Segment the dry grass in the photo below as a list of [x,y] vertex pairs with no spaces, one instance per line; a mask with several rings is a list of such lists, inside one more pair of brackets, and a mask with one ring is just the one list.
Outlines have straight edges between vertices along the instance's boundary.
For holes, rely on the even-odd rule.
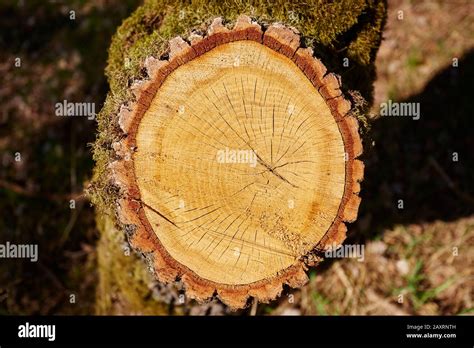
[[[441,69],[451,64],[454,57],[460,59],[468,49],[474,47],[474,2],[467,0],[440,1],[436,0],[415,1],[405,0],[389,0],[389,6],[388,17],[384,34],[384,40],[379,50],[376,61],[377,71],[377,79],[375,84],[374,113],[378,113],[378,106],[387,99],[400,100],[420,92],[427,82]],[[399,11],[403,11],[403,19],[399,20]]]
[[[472,312],[472,293],[474,286],[474,271],[473,267],[474,253],[472,246],[474,242],[474,217],[449,223],[439,221],[428,224],[417,224],[406,226],[397,226],[384,234],[382,239],[369,242],[366,246],[364,262],[359,262],[355,259],[348,259],[335,260],[324,273],[313,276],[309,285],[297,294],[301,314],[394,315],[418,314],[423,315],[460,314]],[[283,303],[277,312],[286,307]]]

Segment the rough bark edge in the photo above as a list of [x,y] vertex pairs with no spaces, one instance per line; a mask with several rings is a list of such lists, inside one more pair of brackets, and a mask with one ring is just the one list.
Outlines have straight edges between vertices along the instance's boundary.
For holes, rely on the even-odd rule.
[[[358,195],[363,177],[363,163],[355,159],[362,154],[362,145],[358,130],[358,121],[350,114],[351,104],[344,97],[341,90],[341,82],[338,76],[328,72],[322,62],[313,56],[313,50],[300,47],[300,36],[296,29],[277,23],[264,28],[243,14],[237,20],[233,28],[228,30],[222,23],[222,18],[215,18],[204,36],[194,32],[185,40],[179,36],[169,41],[168,54],[158,59],[149,56],[145,61],[145,67],[150,79],[135,81],[131,87],[135,100],[122,105],[118,114],[118,124],[124,135],[121,140],[112,144],[118,159],[109,165],[113,183],[121,189],[121,197],[117,203],[117,215],[127,234],[132,247],[145,255],[157,279],[167,283],[181,279],[185,285],[188,296],[202,302],[216,295],[231,308],[243,308],[247,303],[250,296],[261,302],[267,302],[279,296],[283,289],[284,284],[294,288],[303,286],[309,280],[306,274],[307,266],[316,265],[321,259],[318,252],[341,244],[345,238],[347,229],[344,222],[353,222],[356,218],[360,199]],[[341,133],[347,155],[344,194],[336,218],[320,242],[308,254],[304,255],[291,266],[271,278],[244,285],[230,285],[217,283],[202,278],[185,266],[173,259],[162,245],[146,218],[135,178],[132,158],[136,142],[135,136],[142,117],[148,108],[158,89],[169,74],[181,65],[210,50],[221,44],[241,40],[254,40],[291,59],[303,72],[323,97],[329,106]]]

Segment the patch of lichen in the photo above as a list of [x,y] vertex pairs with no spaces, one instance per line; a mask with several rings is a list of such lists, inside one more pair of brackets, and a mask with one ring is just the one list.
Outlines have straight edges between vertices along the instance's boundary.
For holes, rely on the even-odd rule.
[[112,219],[106,215],[98,214],[97,221],[98,228],[101,233],[101,238],[97,247],[99,280],[99,284],[97,288],[96,307],[97,314],[123,314],[164,315],[169,314],[169,305],[153,298],[152,293],[153,280],[151,275],[143,264],[133,252],[128,252],[123,233],[119,232],[116,228]]

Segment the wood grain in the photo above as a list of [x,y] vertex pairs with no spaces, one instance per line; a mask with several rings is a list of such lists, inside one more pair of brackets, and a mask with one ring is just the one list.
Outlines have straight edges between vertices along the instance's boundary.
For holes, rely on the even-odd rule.
[[232,30],[224,27],[220,18],[213,21],[205,37],[193,33],[187,40],[180,38],[171,39],[168,59],[147,58],[145,63],[150,79],[135,82],[132,88],[137,99],[122,107],[117,118],[125,137],[113,146],[119,159],[110,165],[113,180],[121,189],[122,197],[118,203],[118,214],[121,222],[132,233],[130,241],[135,248],[147,254],[157,278],[165,282],[183,279],[189,296],[203,300],[216,294],[233,308],[243,307],[250,296],[266,302],[280,295],[283,283],[297,288],[307,281],[305,269],[319,261],[318,252],[344,241],[346,229],[344,222],[355,220],[360,199],[358,195],[363,174],[363,163],[356,159],[362,152],[357,120],[350,115],[350,104],[342,95],[339,76],[330,74],[309,48],[300,48],[300,39],[296,30],[277,23],[263,29],[248,17],[240,16]]

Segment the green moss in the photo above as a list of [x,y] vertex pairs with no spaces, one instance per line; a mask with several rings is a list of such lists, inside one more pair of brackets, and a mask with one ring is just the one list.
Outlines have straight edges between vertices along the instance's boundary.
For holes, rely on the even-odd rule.
[[112,219],[104,215],[99,215],[97,222],[98,227],[101,233],[101,239],[97,248],[98,258],[99,284],[97,292],[96,305],[96,310],[98,314],[127,314],[164,315],[168,314],[168,304],[159,302],[152,297],[149,284],[153,282],[152,277],[142,262],[139,262],[138,257],[131,252],[127,255],[123,248],[125,242],[123,234],[116,229]]

